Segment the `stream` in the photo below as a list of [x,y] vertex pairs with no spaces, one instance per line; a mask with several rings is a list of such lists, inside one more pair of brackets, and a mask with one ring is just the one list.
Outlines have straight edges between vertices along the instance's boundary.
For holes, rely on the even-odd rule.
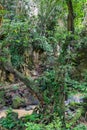
[[66,106],[70,104],[72,102],[79,103],[83,102],[84,95],[83,97],[83,95],[78,93],[78,94],[73,95],[68,98],[65,102],[65,104]]
[[[27,115],[32,114],[33,110],[36,106],[34,105],[30,105],[25,108],[17,109],[13,109],[13,111],[18,113],[18,116],[19,118],[24,116]],[[67,106],[72,102],[78,103],[82,103],[83,101],[83,95],[81,94],[77,94],[70,96],[65,102],[65,106]],[[6,112],[8,109],[9,108],[4,108],[0,110],[0,118],[5,117],[6,117]],[[73,112],[69,109],[68,108],[67,112],[71,113]]]

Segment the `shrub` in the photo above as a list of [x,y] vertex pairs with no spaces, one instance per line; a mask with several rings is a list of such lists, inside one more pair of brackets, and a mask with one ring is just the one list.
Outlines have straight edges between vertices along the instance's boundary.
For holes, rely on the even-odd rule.
[[79,124],[81,125],[77,125],[73,130],[87,130],[87,126],[83,125],[85,124]]
[[0,125],[1,125],[6,128],[10,130],[13,130],[11,129],[17,125],[18,115],[18,114],[14,112],[13,113],[11,109],[8,111],[7,111],[6,115],[7,114],[6,118],[2,118],[0,121]]
[[27,127],[26,130],[43,130],[41,125],[32,123],[27,123],[26,126]]
[[53,120],[53,122],[48,124],[48,125],[45,126],[44,124],[40,124],[30,123],[28,122],[26,125],[27,129],[26,127],[26,130],[58,130],[56,129],[61,130],[61,123],[59,119],[60,118],[55,118],[57,119]]
[[56,129],[61,130],[61,123],[58,117],[57,119],[53,120],[53,122],[49,124],[44,128],[47,130],[58,130]]

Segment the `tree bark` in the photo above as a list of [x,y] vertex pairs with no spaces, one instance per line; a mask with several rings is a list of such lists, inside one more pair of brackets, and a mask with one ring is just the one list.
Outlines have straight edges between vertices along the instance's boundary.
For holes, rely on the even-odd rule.
[[[0,16],[0,28],[2,24],[2,22],[3,16],[1,14]],[[0,14],[3,9],[3,7],[0,3]]]
[[68,31],[72,31],[70,32],[74,33],[74,13],[73,9],[72,0],[66,0],[67,5],[68,9],[68,14],[67,23],[67,27]]

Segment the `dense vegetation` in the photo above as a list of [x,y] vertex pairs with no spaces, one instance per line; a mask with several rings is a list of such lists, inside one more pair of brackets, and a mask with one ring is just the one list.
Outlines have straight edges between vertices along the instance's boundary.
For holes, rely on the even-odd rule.
[[[32,115],[28,115],[22,118],[18,119],[18,115],[10,110],[7,113],[7,117],[0,120],[0,124],[1,126],[10,130],[17,130],[21,129],[26,130],[78,130],[86,130],[87,128],[86,124],[87,116],[86,108],[87,108],[86,100],[87,82],[87,35],[86,37],[87,31],[86,29],[87,25],[86,19],[87,21],[87,0],[53,0],[33,0],[29,1],[25,0],[15,0],[13,1],[9,0],[7,1],[1,0],[0,9],[0,74],[1,80],[0,78],[0,83],[11,82],[16,82],[21,81],[27,86],[29,91],[39,102],[39,104],[34,111]],[[84,102],[70,102],[66,105],[67,99],[73,94],[80,93],[82,96],[85,95]],[[70,108],[71,115],[67,112]],[[32,74],[32,71],[34,71],[35,75]],[[12,77],[9,78],[10,73]],[[72,113],[71,110],[75,112],[76,113]],[[82,118],[86,121],[81,120]]]

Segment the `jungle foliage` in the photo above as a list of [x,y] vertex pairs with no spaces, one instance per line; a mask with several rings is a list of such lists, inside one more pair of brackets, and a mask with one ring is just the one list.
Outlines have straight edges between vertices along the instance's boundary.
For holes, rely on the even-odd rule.
[[[38,109],[40,114],[38,118],[39,118],[37,122],[33,121],[27,121],[23,123],[27,124],[23,126],[23,128],[27,127],[26,130],[30,130],[32,127],[32,130],[43,130],[43,128],[49,130],[54,130],[58,129],[63,130],[67,129],[69,130],[74,124],[68,129],[67,127],[65,111],[65,101],[68,95],[72,90],[83,91],[87,91],[87,58],[86,54],[87,50],[87,36],[86,38],[87,30],[86,31],[87,23],[86,24],[87,17],[87,5],[86,7],[87,1],[85,0],[81,1],[77,0],[64,0],[60,1],[54,0],[44,0],[32,1],[37,12],[37,15],[33,11],[33,6],[31,9],[31,3],[27,2],[26,0],[22,1],[21,0],[15,1],[17,0],[11,1],[12,0],[7,1],[1,0],[1,4],[0,15],[0,65],[2,66],[0,69],[4,68],[8,72],[12,73],[26,85],[29,89],[32,95],[33,95],[38,99],[40,104]],[[41,61],[42,61],[40,65],[44,67],[43,73],[34,80],[31,75],[29,77],[22,74],[22,68],[25,63],[28,69],[36,67],[33,58],[33,52],[38,53]],[[7,116],[7,118],[2,120],[0,124],[4,127],[11,129],[17,125],[13,119]],[[76,130],[81,129],[85,130],[85,126],[81,125],[74,128]],[[30,15],[29,11],[34,13]],[[26,60],[27,56],[28,58],[27,62]],[[25,51],[27,53],[25,56]],[[13,124],[10,122],[14,122]],[[38,124],[41,123],[41,125]]]

